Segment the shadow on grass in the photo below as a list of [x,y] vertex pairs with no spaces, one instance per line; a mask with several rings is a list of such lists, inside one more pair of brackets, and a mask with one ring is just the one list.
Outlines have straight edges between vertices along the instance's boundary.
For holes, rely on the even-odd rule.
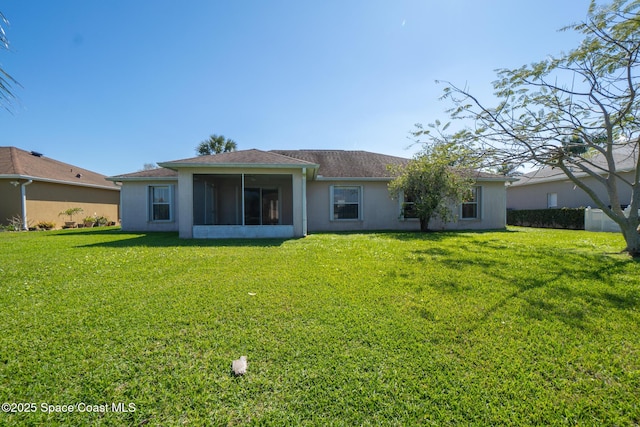
[[[177,232],[144,232],[140,233],[123,231],[119,228],[107,227],[109,228],[61,230],[49,235],[53,237],[60,236],[110,236],[119,237],[121,239],[84,245],[82,247],[183,247],[227,247],[231,246],[246,247],[270,247],[279,246],[288,241],[298,240],[298,238],[286,238],[282,239],[268,238],[252,239],[248,238],[228,239],[180,239]],[[513,233],[513,231],[502,229],[498,230],[464,230],[427,232],[413,231],[357,231],[312,233],[312,234],[353,235],[383,236],[403,241],[430,241],[435,242],[453,238],[472,239],[473,235],[492,233]]]
[[471,239],[474,235],[493,234],[509,234],[520,232],[516,230],[504,229],[478,230],[467,229],[469,230],[453,230],[431,231],[426,232],[418,231],[385,231],[375,233],[377,234],[383,234],[395,239],[403,241],[439,241],[454,238]]
[[102,230],[81,230],[70,232],[63,232],[50,235],[52,237],[71,237],[76,236],[80,237],[93,236],[114,237],[118,239],[80,245],[77,247],[101,247],[112,248],[135,247],[273,247],[280,246],[287,241],[296,239],[185,239],[180,239],[177,232],[159,232],[137,233],[125,232],[118,229],[106,229]]
[[[473,239],[474,235],[485,234],[485,232],[471,233],[444,232],[432,239],[431,234],[423,235],[401,234],[400,239],[429,240],[435,241],[434,246],[412,250],[406,261],[424,265],[426,269],[434,265],[451,271],[466,272],[478,283],[494,296],[480,313],[476,312],[462,328],[467,331],[483,328],[503,312],[509,312],[515,308],[521,316],[534,320],[556,320],[570,327],[587,330],[594,328],[603,312],[610,310],[640,310],[640,298],[637,294],[637,282],[620,283],[621,278],[628,277],[639,266],[640,260],[618,254],[597,253],[586,249],[552,247],[548,245],[536,247],[497,238]],[[473,290],[471,285],[462,285],[459,280],[448,281],[442,280],[429,285],[440,292],[465,300],[471,289],[470,297],[472,302],[479,290]],[[451,244],[440,242],[443,238],[451,238]]]

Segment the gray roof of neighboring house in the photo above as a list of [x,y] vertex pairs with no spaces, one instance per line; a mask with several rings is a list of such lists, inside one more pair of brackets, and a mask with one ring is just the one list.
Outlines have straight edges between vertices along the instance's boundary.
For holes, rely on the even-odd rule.
[[[387,180],[393,177],[393,173],[389,170],[388,166],[405,166],[411,159],[363,151],[335,150],[272,150],[267,152],[259,150],[251,149],[218,154],[160,163],[161,168],[131,173],[107,178],[113,181],[155,179],[177,179],[178,174],[176,169],[184,167],[302,167],[313,169],[318,179],[360,179]],[[476,172],[476,178],[483,180],[510,180],[510,178],[483,172]]]
[[32,179],[38,181],[50,182],[81,186],[98,187],[118,191],[120,188],[113,183],[107,181],[105,176],[89,170],[58,161],[47,157],[39,153],[26,151],[12,146],[0,147],[0,178],[13,179]]
[[[538,184],[546,182],[565,180],[569,179],[561,169],[550,167],[544,167],[520,176],[518,181],[513,184],[514,187],[517,186]],[[638,153],[636,144],[629,144],[620,146],[614,149],[613,155],[616,166],[617,172],[629,172],[635,170]],[[598,153],[588,160],[598,167],[604,168],[602,174],[608,169],[607,162],[603,155]],[[581,172],[576,172],[576,176],[587,176]]]

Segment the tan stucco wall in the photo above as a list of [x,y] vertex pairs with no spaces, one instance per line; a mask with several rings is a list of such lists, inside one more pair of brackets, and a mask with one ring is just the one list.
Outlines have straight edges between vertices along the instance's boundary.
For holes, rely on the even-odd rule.
[[[547,194],[552,193],[557,193],[557,208],[574,208],[591,206],[596,207],[591,198],[581,189],[568,179],[563,180],[553,181],[530,185],[514,186],[508,187],[507,192],[507,207],[510,209],[543,209],[547,208]],[[601,199],[608,202],[608,196],[606,190],[601,184],[597,183],[594,178],[584,178],[583,180],[589,187],[593,188]],[[619,185],[620,199],[620,204],[629,204],[631,195],[631,189],[625,185]],[[622,173],[624,178],[632,181],[633,177],[632,173]]]
[[[69,217],[58,215],[61,211],[74,207],[81,207],[84,213],[74,216],[73,220],[80,223],[83,217],[96,215],[106,217],[111,221],[119,221],[119,211],[120,195],[118,190],[112,190],[35,181],[26,187],[27,211],[27,218],[30,226],[34,226],[41,221],[54,222],[60,228]],[[15,187],[8,183],[12,180],[0,180],[0,222],[7,224],[6,219],[15,216],[21,216],[22,210],[20,186]]]
[[[123,183],[121,191],[122,205],[122,221],[121,226],[123,231],[178,231],[178,222],[180,215],[177,208],[177,202],[179,194],[178,184],[176,180],[162,180],[164,181],[127,182]],[[173,185],[173,220],[169,222],[157,222],[149,221],[149,202],[148,197],[150,185]]]

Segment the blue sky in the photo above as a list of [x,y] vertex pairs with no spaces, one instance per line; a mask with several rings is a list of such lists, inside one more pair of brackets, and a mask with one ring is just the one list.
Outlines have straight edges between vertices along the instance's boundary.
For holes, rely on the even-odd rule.
[[144,164],[193,157],[198,143],[214,133],[236,140],[239,149],[354,149],[411,157],[419,147],[407,148],[413,124],[447,120],[447,103],[439,100],[443,87],[434,80],[444,80],[467,86],[482,99],[490,101],[496,69],[518,67],[573,48],[581,40],[575,32],[557,32],[558,28],[584,19],[590,0],[315,0],[304,1],[284,0],[146,0],[62,0],[55,2],[7,0],[0,8],[11,24],[6,30],[11,43],[11,51],[0,51],[0,66],[22,84],[10,112],[0,110],[1,145],[42,152],[49,157],[110,176],[140,170]]

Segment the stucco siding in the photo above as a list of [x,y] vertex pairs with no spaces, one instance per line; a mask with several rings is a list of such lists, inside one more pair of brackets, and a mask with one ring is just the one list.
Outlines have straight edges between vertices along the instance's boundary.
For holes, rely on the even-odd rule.
[[505,183],[500,181],[496,182],[490,181],[482,181],[475,184],[480,188],[479,207],[479,217],[474,219],[462,219],[460,206],[453,208],[458,217],[457,221],[449,222],[445,224],[438,220],[433,221],[433,224],[429,227],[435,230],[441,229],[446,230],[479,230],[502,229],[506,227],[506,202]]
[[[347,181],[312,181],[307,183],[307,204],[308,226],[309,232],[336,231],[381,230],[419,230],[419,222],[415,220],[401,220],[400,215],[400,204],[398,200],[391,200],[386,181]],[[331,217],[331,186],[361,187],[361,211],[360,219],[354,220],[336,220]]]
[[[418,219],[411,219],[405,220],[400,217],[400,204],[398,200],[391,199],[387,187],[387,182],[347,181],[317,181],[308,183],[307,191],[308,195],[308,212],[309,232],[335,231],[382,230],[419,230],[420,225]],[[461,219],[446,223],[434,219],[430,224],[430,228],[435,230],[490,229],[501,229],[506,227],[506,199],[504,182],[481,182],[476,185],[481,186],[480,211],[479,219]],[[360,220],[331,220],[331,185],[340,186],[360,186],[362,190],[362,215]],[[454,207],[454,211],[459,214],[460,207]]]
[[10,184],[11,179],[0,179],[0,224],[7,224],[12,218],[21,216],[21,193],[20,186],[15,187]]
[[[97,215],[105,217],[112,221],[119,221],[119,211],[120,195],[118,190],[110,190],[90,187],[76,186],[45,182],[35,181],[25,187],[26,193],[27,221],[30,226],[34,226],[40,221],[53,222],[60,228],[69,218],[58,214],[68,208],[79,207],[83,209],[83,213],[74,216],[73,220],[80,223],[84,217]],[[0,223],[6,223],[8,218],[22,215],[21,192],[20,186],[15,187],[3,179],[0,192]]]
[[[178,222],[180,214],[177,203],[179,193],[177,182],[172,180],[162,181],[157,180],[146,182],[124,182],[121,190],[122,210],[122,221],[121,225],[123,231],[135,231],[139,232],[152,231],[178,231]],[[173,191],[172,198],[172,219],[169,221],[151,221],[149,213],[149,185],[170,185]]]

